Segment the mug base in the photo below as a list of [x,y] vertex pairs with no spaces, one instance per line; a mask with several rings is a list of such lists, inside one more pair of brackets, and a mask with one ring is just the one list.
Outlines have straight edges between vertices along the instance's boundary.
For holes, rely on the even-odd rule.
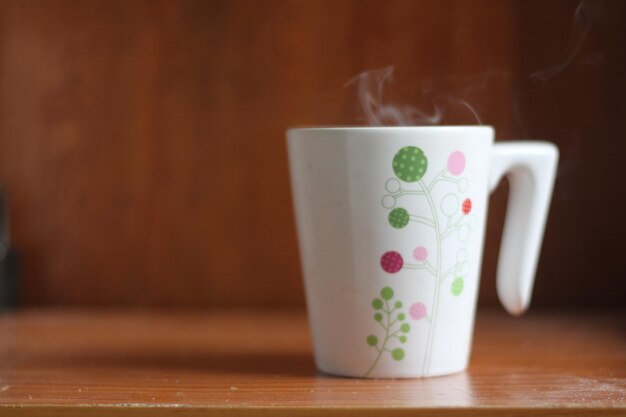
[[467,366],[458,369],[446,370],[431,372],[427,374],[423,374],[419,371],[416,372],[412,370],[388,372],[381,371],[377,372],[373,372],[367,375],[357,373],[346,370],[341,370],[316,364],[318,370],[323,373],[331,376],[347,378],[370,379],[416,379],[446,376],[464,372],[467,368]]

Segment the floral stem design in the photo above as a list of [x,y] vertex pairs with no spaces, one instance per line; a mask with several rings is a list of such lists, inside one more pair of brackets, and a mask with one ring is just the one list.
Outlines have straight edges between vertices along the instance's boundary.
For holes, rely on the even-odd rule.
[[[398,272],[402,269],[427,270],[435,279],[431,306],[429,315],[425,303],[417,302],[410,307],[410,316],[415,320],[424,319],[429,325],[422,371],[423,376],[429,372],[434,345],[441,291],[441,286],[448,276],[456,276],[451,285],[451,294],[456,297],[462,293],[464,286],[463,274],[467,273],[468,267],[466,259],[468,251],[463,247],[458,251],[455,264],[443,272],[442,241],[456,232],[460,242],[464,243],[468,240],[471,227],[466,221],[472,208],[472,201],[467,197],[461,205],[457,196],[453,193],[446,194],[440,202],[441,214],[445,217],[440,217],[432,192],[438,183],[455,184],[460,192],[467,192],[468,180],[460,176],[465,168],[465,156],[461,151],[455,151],[450,154],[446,166],[434,176],[428,185],[422,179],[428,168],[428,160],[422,150],[413,146],[407,146],[397,152],[393,160],[393,169],[397,177],[386,180],[385,187],[388,193],[381,200],[382,206],[390,210],[387,222],[393,227],[399,229],[406,227],[410,221],[432,228],[435,234],[436,247],[434,264],[428,261],[428,249],[419,245],[412,254],[419,264],[405,263],[400,253],[393,251],[385,252],[379,261],[383,270],[391,274]],[[427,202],[430,214],[425,216],[411,214],[404,208],[396,206],[398,199],[407,195],[414,196],[424,196]],[[379,349],[378,340],[373,334],[368,337],[368,343],[378,349],[379,353],[366,375],[373,369],[384,351],[389,351],[385,346],[390,337],[390,322],[386,321],[387,325],[381,323],[386,335]],[[420,187],[414,190],[406,190],[400,182],[415,183]],[[457,219],[452,219],[459,209],[463,212]],[[379,314],[381,321],[383,316]]]
[[441,237],[439,220],[433,199],[430,193],[430,189],[425,186],[422,180],[419,180],[420,185],[425,192],[425,196],[429,204],[435,225],[436,241],[437,246],[436,251],[435,281],[435,286],[433,298],[432,309],[431,324],[428,331],[426,352],[422,372],[423,375],[429,368],[433,342],[437,321],[436,321],[438,309],[440,285],[441,260]]
[[[411,326],[407,323],[403,323],[406,317],[404,313],[400,311],[403,306],[402,301],[395,301],[391,309],[390,302],[395,294],[390,287],[384,287],[380,292],[380,298],[375,298],[372,302],[372,307],[377,311],[374,315],[374,320],[380,323],[385,333],[380,340],[378,336],[374,334],[370,334],[366,339],[368,345],[373,347],[379,352],[369,368],[364,375],[365,378],[374,370],[384,352],[389,352],[394,360],[399,361],[403,359],[405,355],[404,349],[397,347],[391,350],[388,346],[392,339],[397,339],[399,343],[406,344],[407,338],[404,334],[408,333]],[[393,315],[397,312],[395,319]]]

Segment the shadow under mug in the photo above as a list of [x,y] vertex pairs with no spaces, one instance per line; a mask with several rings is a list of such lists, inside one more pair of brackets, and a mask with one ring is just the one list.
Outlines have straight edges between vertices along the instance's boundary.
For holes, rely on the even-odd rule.
[[494,130],[487,126],[442,126],[438,127],[340,127],[291,129],[287,132],[292,185],[309,318],[312,331],[315,359],[318,368],[326,373],[359,377],[418,377],[448,374],[466,369],[469,359],[479,281],[489,193],[506,174],[510,182],[509,200],[497,272],[497,291],[502,304],[512,314],[521,314],[529,303],[556,171],[558,151],[555,145],[546,142],[524,141],[494,144]]

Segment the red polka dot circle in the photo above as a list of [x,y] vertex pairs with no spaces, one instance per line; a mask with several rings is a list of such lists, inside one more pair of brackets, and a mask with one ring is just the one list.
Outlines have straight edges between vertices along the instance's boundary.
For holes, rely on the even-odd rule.
[[464,214],[464,215],[468,215],[470,212],[472,208],[472,201],[468,198],[464,200],[462,204],[462,210]]
[[380,260],[380,264],[382,268],[385,272],[391,273],[395,273],[399,271],[403,265],[403,258],[398,252],[394,251],[388,251],[382,255]]

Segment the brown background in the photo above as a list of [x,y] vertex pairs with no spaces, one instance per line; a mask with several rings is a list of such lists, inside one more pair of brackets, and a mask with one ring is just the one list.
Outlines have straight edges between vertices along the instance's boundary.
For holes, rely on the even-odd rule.
[[[476,108],[483,122],[496,127],[499,139],[532,138],[553,140],[561,147],[562,159],[535,292],[535,302],[542,305],[623,303],[626,290],[624,254],[626,229],[625,118],[626,2],[615,1],[583,3],[574,22],[578,1],[286,1],[0,1],[0,177],[11,201],[13,242],[21,252],[22,302],[27,305],[252,306],[302,307],[303,298],[286,161],[284,129],[295,124],[364,124],[354,87],[343,85],[361,71],[395,65],[395,81],[387,87],[386,100],[432,110],[432,94],[466,100]],[[480,298],[483,303],[495,303],[494,272],[506,197],[506,185],[493,194]],[[444,123],[475,123],[465,108],[452,99],[445,101]],[[571,61],[563,71],[544,83],[528,77],[534,71]],[[587,34],[574,59],[568,59],[568,51],[576,51],[576,39]]]

